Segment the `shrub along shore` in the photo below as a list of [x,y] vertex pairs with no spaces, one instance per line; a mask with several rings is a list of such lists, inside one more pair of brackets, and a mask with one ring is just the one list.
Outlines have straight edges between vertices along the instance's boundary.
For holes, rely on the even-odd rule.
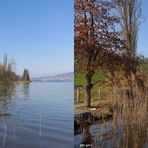
[[1,62],[0,63],[0,85],[7,84],[5,85],[18,82],[24,82],[26,83],[31,82],[28,69],[24,69],[24,71],[23,76],[20,76],[16,74],[15,69],[16,69],[15,67],[16,63],[15,65],[15,60],[9,60],[6,53],[5,55],[4,53],[3,57],[3,61]]

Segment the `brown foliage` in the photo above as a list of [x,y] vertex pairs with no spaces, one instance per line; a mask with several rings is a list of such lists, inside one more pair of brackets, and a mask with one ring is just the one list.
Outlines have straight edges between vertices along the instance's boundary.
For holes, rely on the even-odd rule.
[[86,106],[90,106],[91,90],[93,86],[92,81],[92,77],[99,68],[103,68],[115,77],[116,71],[122,71],[126,77],[131,86],[131,78],[132,74],[136,74],[136,69],[138,62],[138,60],[131,57],[131,55],[126,52],[129,48],[127,44],[126,40],[123,40],[123,36],[121,32],[119,32],[118,23],[121,23],[122,20],[116,15],[117,13],[116,8],[118,3],[112,1],[106,0],[75,0],[74,7],[74,41],[75,63],[75,73],[85,73],[86,81],[86,93],[85,98],[86,102]]
[[122,41],[120,37],[120,32],[115,31],[115,26],[119,21],[118,17],[112,13],[115,9],[114,3],[106,1],[96,0],[75,0],[75,19],[74,28],[75,36],[74,40],[75,44],[75,62],[78,66],[79,67],[78,71],[82,70],[82,65],[85,72],[91,71],[95,72],[99,67],[104,66],[109,67],[107,66],[111,64],[110,59],[112,55],[121,53],[121,49],[122,50],[125,48],[124,41]]
[[92,77],[98,69],[103,67],[104,68],[110,71],[113,73],[115,69],[116,65],[118,66],[121,60],[120,56],[122,53],[122,51],[125,47],[124,41],[121,38],[121,33],[116,31],[115,27],[119,21],[119,18],[115,15],[114,11],[116,6],[115,3],[107,1],[107,0],[75,0],[74,11],[74,31],[75,35],[74,38],[74,42],[75,48],[74,46],[75,58],[75,72],[85,72],[86,82],[87,80],[86,89],[86,106],[90,106],[91,93],[91,89],[93,86],[92,82]]

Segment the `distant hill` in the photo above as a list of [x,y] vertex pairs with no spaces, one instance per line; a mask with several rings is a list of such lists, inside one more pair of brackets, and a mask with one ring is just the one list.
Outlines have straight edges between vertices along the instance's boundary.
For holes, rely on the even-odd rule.
[[32,78],[32,81],[45,82],[72,82],[74,79],[74,73],[73,72],[70,72],[66,73],[60,74],[49,76],[34,78]]

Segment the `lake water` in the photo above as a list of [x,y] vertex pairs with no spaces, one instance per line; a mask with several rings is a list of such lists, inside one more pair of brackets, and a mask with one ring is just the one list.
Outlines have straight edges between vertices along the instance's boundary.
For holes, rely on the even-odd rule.
[[103,123],[98,123],[85,127],[81,133],[75,136],[74,148],[80,148],[80,145],[83,140],[88,134],[91,135],[92,139],[91,148],[148,148],[148,124],[145,122],[141,120],[140,122],[134,123],[131,124],[130,122],[127,124],[126,125],[121,122],[121,121],[115,124],[115,123],[111,121]]
[[33,82],[29,84],[17,84],[13,86],[6,86],[0,87],[0,111],[11,114],[8,116],[0,116],[0,147],[9,148],[70,148],[74,146],[73,129],[73,82],[64,82],[60,83],[56,82],[48,83],[37,82]]

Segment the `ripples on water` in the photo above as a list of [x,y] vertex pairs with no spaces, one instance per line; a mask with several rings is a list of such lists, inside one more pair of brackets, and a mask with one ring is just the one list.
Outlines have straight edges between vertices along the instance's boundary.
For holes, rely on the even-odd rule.
[[0,111],[10,113],[10,116],[0,116],[0,147],[9,148],[71,148],[73,144],[73,87],[73,83],[68,82],[62,83],[48,83],[35,82],[28,84],[17,84],[13,86],[6,86],[0,87]]

